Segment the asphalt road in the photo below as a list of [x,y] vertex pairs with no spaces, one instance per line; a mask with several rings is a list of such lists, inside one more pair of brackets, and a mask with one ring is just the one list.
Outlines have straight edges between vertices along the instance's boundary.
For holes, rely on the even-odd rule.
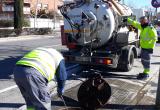
[[[48,47],[52,47],[58,49],[58,50],[65,49],[65,47],[61,46],[61,40],[59,36],[57,35],[54,37],[40,37],[35,39],[19,40],[8,40],[1,42],[0,43],[0,53],[1,51],[0,58],[0,110],[14,110],[20,107],[25,104],[23,99],[18,89],[13,80],[13,76],[12,73],[14,66],[15,62],[23,55],[27,52],[37,47],[45,46]],[[152,64],[156,66],[159,65],[160,65],[160,46],[158,43],[157,46],[155,50],[154,58],[152,62]],[[130,71],[132,72],[124,73],[130,75],[133,73],[138,73],[142,71],[142,69],[139,58],[135,62],[134,68],[136,68],[137,69]],[[76,83],[72,83],[73,86]],[[117,73],[116,71],[115,73]]]
[[[0,38],[0,110],[13,110],[23,105],[24,103],[24,101],[18,89],[13,80],[13,76],[12,72],[14,67],[15,62],[22,56],[29,51],[37,47],[52,47],[59,50],[63,49],[64,47],[61,46],[61,42],[59,37],[58,35],[56,36],[43,37],[24,39],[26,40],[20,39],[18,39],[10,38],[14,40],[5,39],[2,40],[2,42]],[[34,37],[36,37],[35,35]]]
[[[137,80],[137,74],[143,72],[143,68],[140,59],[135,59],[134,65],[131,71],[127,72],[121,72],[117,70],[113,69],[108,69],[100,67],[96,68],[92,68],[91,71],[85,71],[79,74],[80,78],[85,78],[84,81],[89,77],[93,75],[89,73],[101,73],[101,74],[103,78],[111,87],[111,96],[106,105],[103,106],[95,110],[160,110],[160,108],[156,108],[156,106],[160,106],[160,105],[156,105],[157,86],[160,66],[160,44],[157,44],[157,45],[154,51],[151,62],[151,70],[150,77],[146,80]],[[59,98],[56,97],[56,96],[52,98],[52,106],[53,110],[63,110],[66,108],[64,107],[71,108],[68,110],[72,110],[74,107],[74,110],[79,110],[80,104],[77,98],[77,94],[81,85],[81,84],[78,85],[68,90],[66,90],[64,96],[65,103],[64,105],[64,101]],[[91,100],[93,100],[92,97]]]

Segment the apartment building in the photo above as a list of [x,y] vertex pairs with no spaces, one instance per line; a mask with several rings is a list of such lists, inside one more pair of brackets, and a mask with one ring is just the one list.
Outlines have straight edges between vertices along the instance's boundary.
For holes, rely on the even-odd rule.
[[[24,15],[25,15],[29,16],[32,9],[34,11],[36,10],[36,6],[38,10],[43,9],[45,9],[47,11],[58,11],[57,7],[59,7],[57,6],[63,4],[63,1],[61,0],[24,0],[24,6],[23,11],[24,9]],[[0,19],[13,19],[14,15],[14,0],[0,0]]]
[[[13,19],[14,13],[14,0],[0,0],[0,19],[6,19],[4,20],[9,19]],[[30,13],[30,0],[24,0],[24,8],[23,6],[24,13],[25,15],[29,15]]]
[[57,11],[58,11],[57,7],[59,6],[57,5],[62,5],[63,3],[63,1],[61,0],[31,0],[30,5],[31,3],[31,10],[35,10],[36,8],[36,4],[37,6],[37,8],[40,9],[46,9],[48,11],[54,11],[52,10]]

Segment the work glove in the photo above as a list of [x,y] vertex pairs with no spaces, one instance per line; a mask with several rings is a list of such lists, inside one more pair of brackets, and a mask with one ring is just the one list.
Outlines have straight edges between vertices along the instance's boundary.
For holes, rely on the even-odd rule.
[[128,18],[129,17],[124,17],[122,21],[125,23],[127,22]]

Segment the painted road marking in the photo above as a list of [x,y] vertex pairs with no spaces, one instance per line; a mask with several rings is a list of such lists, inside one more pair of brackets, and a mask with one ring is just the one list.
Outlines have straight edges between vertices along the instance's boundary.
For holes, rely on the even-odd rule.
[[0,89],[0,93],[2,93],[8,91],[12,89],[17,88],[17,85],[12,86],[1,90]]
[[[0,94],[4,92],[8,91],[12,89],[17,88],[17,85],[12,86],[1,90],[0,89]],[[62,44],[57,44],[57,45],[45,46],[46,47],[59,46]]]
[[49,45],[43,47],[47,47],[58,46],[63,46],[60,44],[56,44],[58,45]]

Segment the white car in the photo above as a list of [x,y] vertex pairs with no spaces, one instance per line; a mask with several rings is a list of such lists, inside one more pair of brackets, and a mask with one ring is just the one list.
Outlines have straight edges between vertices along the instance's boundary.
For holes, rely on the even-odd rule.
[[156,28],[158,37],[158,41],[160,41],[160,26],[157,26]]

